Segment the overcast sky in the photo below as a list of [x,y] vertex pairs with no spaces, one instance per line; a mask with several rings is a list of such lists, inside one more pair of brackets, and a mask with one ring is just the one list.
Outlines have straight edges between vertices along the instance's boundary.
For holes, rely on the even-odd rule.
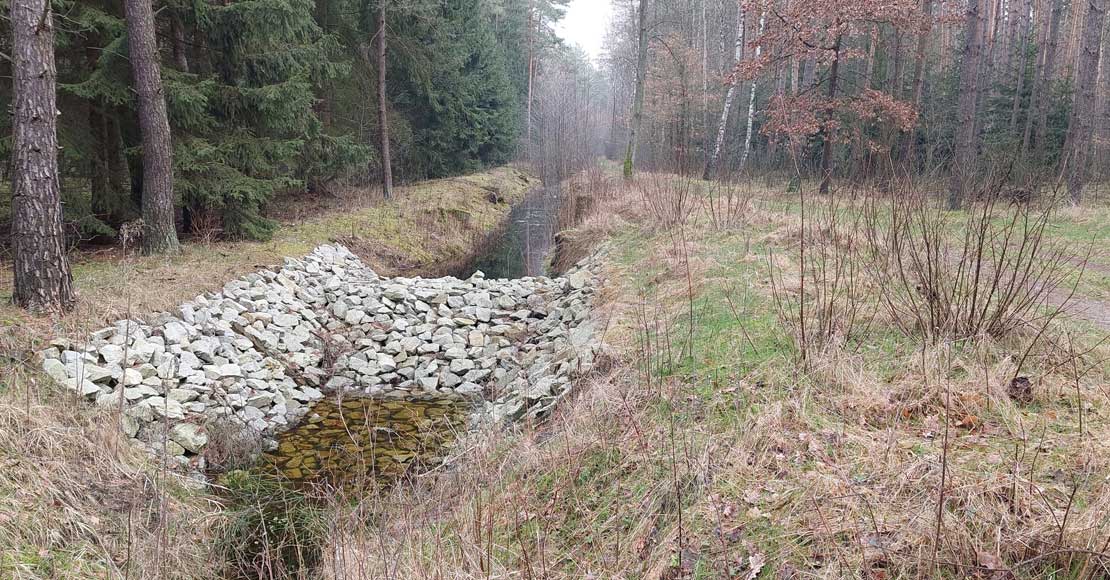
[[611,0],[571,0],[565,17],[556,27],[557,33],[571,44],[577,44],[596,61],[603,51],[604,38],[611,15]]

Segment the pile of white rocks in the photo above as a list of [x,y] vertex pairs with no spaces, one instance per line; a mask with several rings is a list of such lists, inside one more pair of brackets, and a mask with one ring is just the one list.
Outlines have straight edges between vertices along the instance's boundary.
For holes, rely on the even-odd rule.
[[221,292],[205,295],[148,321],[123,320],[80,341],[57,339],[42,353],[44,370],[59,383],[104,407],[122,408],[125,433],[187,462],[203,453],[208,441],[207,426],[221,420],[243,426],[267,438],[296,424],[324,394],[391,397],[454,397],[474,399],[490,421],[503,422],[545,414],[569,389],[574,379],[591,368],[601,342],[589,313],[596,274],[596,260],[587,260],[560,278],[485,279],[480,272],[468,279],[380,278],[345,247],[324,245],[302,259],[287,259],[282,270],[257,272],[226,284]]

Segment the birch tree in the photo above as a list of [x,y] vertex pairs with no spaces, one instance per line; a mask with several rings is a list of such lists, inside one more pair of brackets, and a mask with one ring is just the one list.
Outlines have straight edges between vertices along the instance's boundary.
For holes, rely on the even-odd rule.
[[[744,143],[743,149],[738,169],[742,170],[745,166],[751,150],[751,144],[754,118],[755,112],[756,92],[757,82],[753,79],[751,84]],[[762,35],[765,23],[766,13],[761,13],[759,23],[759,34]],[[761,57],[762,46],[757,45],[755,49],[755,60]]]
[[[716,171],[725,137],[727,124],[740,76],[734,73],[729,76],[729,84],[727,89],[713,149],[706,163],[702,179],[709,180]],[[744,28],[745,12],[744,7],[742,3],[737,13],[737,21],[733,60],[734,69],[740,65],[744,40]],[[753,90],[755,85],[753,81]]]

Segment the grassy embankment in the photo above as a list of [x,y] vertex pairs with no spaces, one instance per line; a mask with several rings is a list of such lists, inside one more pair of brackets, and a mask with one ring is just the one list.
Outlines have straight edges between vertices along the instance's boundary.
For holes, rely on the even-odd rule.
[[[1060,318],[1042,334],[1025,326],[999,336],[930,341],[902,327],[877,299],[889,279],[875,279],[854,251],[832,251],[856,273],[819,320],[833,331],[801,340],[794,308],[802,295],[814,314],[820,297],[833,289],[809,276],[804,292],[797,272],[802,231],[810,248],[861,248],[862,240],[801,227],[795,196],[764,188],[737,192],[730,210],[708,202],[712,188],[696,180],[674,187],[672,178],[648,175],[629,185],[595,171],[576,187],[593,195],[592,212],[583,225],[561,237],[564,263],[599,243],[607,243],[607,276],[598,308],[611,349],[611,368],[580,388],[550,422],[509,432],[471,434],[447,463],[449,469],[415,478],[387,490],[365,490],[328,506],[321,528],[326,535],[322,577],[360,578],[626,577],[639,578],[853,578],[942,577],[1097,578],[1106,574],[1110,536],[1109,350],[1089,324]],[[171,569],[204,577],[205,528],[222,517],[204,494],[114,468],[93,482],[132,474],[102,497],[132,498],[139,482],[173,509],[137,508],[132,561],[160,562],[172,553]],[[91,532],[62,519],[52,491],[27,502],[48,519],[31,530],[64,530],[63,538],[87,538],[46,552],[53,562],[88,563],[114,536]],[[1081,241],[1105,239],[1106,207],[1062,212],[1053,216],[1050,239]],[[1011,394],[1008,387],[1026,350],[1020,373],[1031,378],[1031,392]],[[1097,302],[1100,283],[1079,288]],[[45,562],[22,562],[23,570],[44,570]],[[820,215],[822,203],[811,196],[810,216]],[[36,558],[25,539],[20,558]],[[1026,312],[1034,323],[1042,309]],[[108,466],[136,465],[112,459]]]
[[[373,508],[374,524],[365,526],[353,510],[335,529],[329,566],[333,577],[582,578],[1099,578],[1108,575],[1110,532],[1110,349],[1090,325],[1058,316],[1042,334],[1036,326],[1045,309],[1036,306],[1024,314],[1031,324],[1000,335],[931,340],[901,328],[877,299],[886,281],[872,277],[855,251],[832,253],[856,262],[854,279],[825,318],[817,314],[818,296],[832,290],[811,276],[804,292],[797,271],[802,228],[793,195],[763,189],[742,193],[728,219],[712,219],[704,182],[668,188],[667,177],[643,176],[630,186],[596,173],[584,186],[598,197],[594,216],[564,237],[564,248],[583,248],[608,239],[609,267],[599,309],[613,353],[612,370],[595,377],[546,424],[514,433],[474,435],[448,475],[425,477],[359,503]],[[1048,238],[1085,242],[1105,236],[1105,206],[1082,212],[1064,211],[1054,216]],[[813,321],[804,361],[795,307],[803,293],[812,314],[833,328],[822,343]],[[806,234],[811,253],[823,248],[863,248],[860,238],[835,238],[817,228]],[[1010,383],[1025,352],[1020,374],[1030,378],[1030,392],[1011,391]],[[810,197],[812,220],[824,202]],[[692,193],[683,200],[673,192],[685,188]]]
[[32,354],[53,337],[78,337],[130,315],[140,317],[169,308],[246,273],[281,262],[283,257],[303,255],[319,244],[337,241],[347,244],[383,275],[413,275],[438,271],[445,264],[466,259],[475,241],[494,229],[538,181],[515,168],[501,168],[470,176],[426,182],[398,189],[396,202],[384,203],[371,191],[349,191],[334,199],[309,204],[293,199],[275,203],[274,215],[283,225],[269,242],[186,242],[181,256],[143,257],[113,249],[78,251],[71,257],[80,304],[75,312],[63,318],[30,316],[10,305],[10,268],[0,271],[0,467],[0,578],[215,577],[221,565],[212,531],[226,524],[216,497],[164,470],[120,439],[111,413],[91,408],[54,388],[40,373]]

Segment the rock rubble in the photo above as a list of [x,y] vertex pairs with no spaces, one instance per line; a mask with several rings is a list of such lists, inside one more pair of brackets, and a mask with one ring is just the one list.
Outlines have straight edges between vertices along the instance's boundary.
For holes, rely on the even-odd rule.
[[326,393],[379,397],[448,397],[473,399],[489,421],[505,422],[546,413],[568,391],[574,378],[591,368],[601,342],[589,312],[597,265],[588,259],[561,278],[485,279],[480,272],[468,279],[381,278],[344,247],[324,245],[302,259],[288,259],[279,271],[261,271],[227,283],[220,292],[199,296],[173,312],[157,314],[148,321],[123,320],[80,341],[57,339],[42,354],[44,372],[65,387],[105,407],[122,407],[124,432],[160,451],[164,447],[183,463],[197,465],[208,442],[206,425],[227,420],[257,432],[267,440],[299,421]]

